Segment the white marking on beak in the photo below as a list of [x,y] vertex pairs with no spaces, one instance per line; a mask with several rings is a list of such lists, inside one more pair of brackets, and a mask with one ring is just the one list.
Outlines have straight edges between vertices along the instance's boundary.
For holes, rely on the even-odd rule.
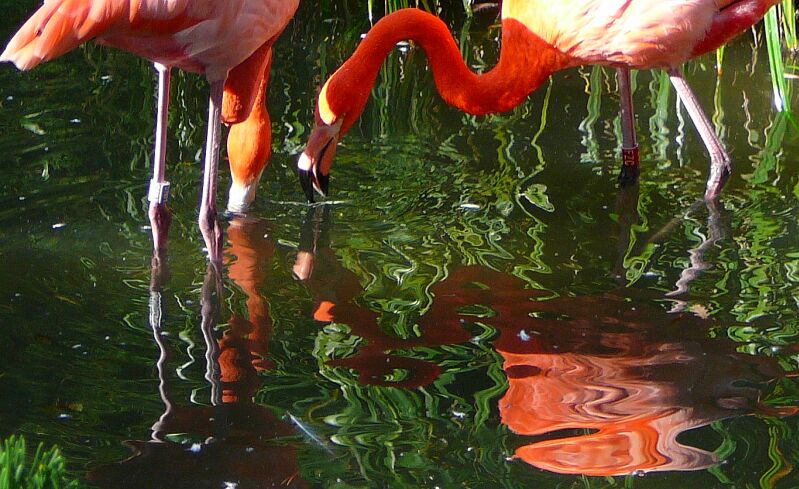
[[304,150],[299,159],[298,164],[298,169],[306,171],[310,171],[312,166],[312,158]]

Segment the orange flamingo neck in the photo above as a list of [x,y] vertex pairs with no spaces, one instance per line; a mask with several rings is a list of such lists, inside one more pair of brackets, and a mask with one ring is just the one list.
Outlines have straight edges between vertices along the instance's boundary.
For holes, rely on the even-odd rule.
[[399,41],[410,40],[422,47],[429,59],[437,89],[445,102],[471,114],[480,115],[507,111],[520,104],[554,72],[568,64],[569,58],[554,49],[515,19],[504,19],[502,47],[498,65],[485,74],[476,74],[464,63],[459,49],[447,27],[439,18],[417,9],[403,9],[383,18],[374,26],[352,56],[330,79],[323,89],[317,115],[328,124],[345,115],[342,132],[346,131],[358,118],[365,105],[382,63]]

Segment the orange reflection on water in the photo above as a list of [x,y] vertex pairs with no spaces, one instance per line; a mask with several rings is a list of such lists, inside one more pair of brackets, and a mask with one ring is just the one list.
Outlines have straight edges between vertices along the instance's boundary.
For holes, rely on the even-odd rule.
[[494,346],[503,357],[509,388],[499,405],[502,422],[517,434],[546,438],[518,448],[515,456],[537,467],[557,473],[602,476],[624,475],[640,471],[700,470],[720,462],[715,453],[678,442],[679,435],[717,420],[759,412],[782,415],[794,414],[795,408],[774,409],[762,406],[759,400],[770,382],[785,374],[773,358],[737,353],[738,344],[724,337],[710,338],[709,329],[720,325],[689,314],[670,314],[650,299],[632,297],[640,292],[624,290],[598,296],[564,297],[548,300],[534,300],[541,293],[526,289],[520,279],[476,266],[456,269],[449,278],[432,289],[437,299],[427,318],[451,324],[467,317],[465,308],[479,305],[491,311],[479,320],[501,330]]

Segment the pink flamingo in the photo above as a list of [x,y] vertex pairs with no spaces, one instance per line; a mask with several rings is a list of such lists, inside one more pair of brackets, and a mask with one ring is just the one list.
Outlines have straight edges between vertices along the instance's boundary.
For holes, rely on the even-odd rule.
[[221,229],[216,219],[216,192],[221,120],[234,125],[229,140],[233,181],[228,208],[237,212],[244,211],[253,199],[257,182],[270,154],[271,134],[268,115],[263,105],[273,44],[295,13],[299,0],[230,0],[222,2],[211,0],[47,0],[21,28],[0,56],[0,61],[12,61],[20,70],[27,70],[61,55],[89,40],[128,51],[153,61],[159,74],[154,168],[148,196],[156,254],[166,248],[166,236],[171,218],[166,206],[170,184],[165,180],[166,129],[171,71],[173,67],[205,75],[210,84],[209,121],[205,152],[205,164],[199,222],[211,260],[218,264],[221,260]]
[[371,30],[352,56],[324,83],[318,98],[314,128],[298,164],[301,183],[309,201],[313,201],[314,190],[325,196],[329,186],[329,174],[337,143],[362,113],[383,60],[399,41],[410,39],[419,44],[427,54],[437,88],[444,101],[468,113],[478,115],[507,111],[520,104],[555,71],[579,65],[596,64],[618,67],[621,75],[625,162],[621,178],[637,175],[637,155],[628,74],[629,69],[663,68],[668,70],[672,81],[710,153],[711,163],[705,195],[706,201],[717,197],[731,172],[730,159],[678,67],[682,62],[715,49],[760,20],[777,0],[523,0],[505,0],[502,4],[502,46],[499,63],[494,69],[481,75],[473,73],[462,60],[460,52],[447,27],[439,18],[416,9],[400,10],[380,20]]

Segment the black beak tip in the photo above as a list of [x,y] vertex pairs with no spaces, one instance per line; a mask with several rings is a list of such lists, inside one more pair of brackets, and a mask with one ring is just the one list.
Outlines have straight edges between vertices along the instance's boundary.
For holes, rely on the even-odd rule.
[[330,179],[330,175],[322,175],[321,173],[317,173],[317,179],[320,193],[324,196],[327,196],[329,192]]
[[305,194],[306,198],[309,203],[314,203],[314,191],[311,171],[308,170],[298,169],[298,175],[302,189]]

